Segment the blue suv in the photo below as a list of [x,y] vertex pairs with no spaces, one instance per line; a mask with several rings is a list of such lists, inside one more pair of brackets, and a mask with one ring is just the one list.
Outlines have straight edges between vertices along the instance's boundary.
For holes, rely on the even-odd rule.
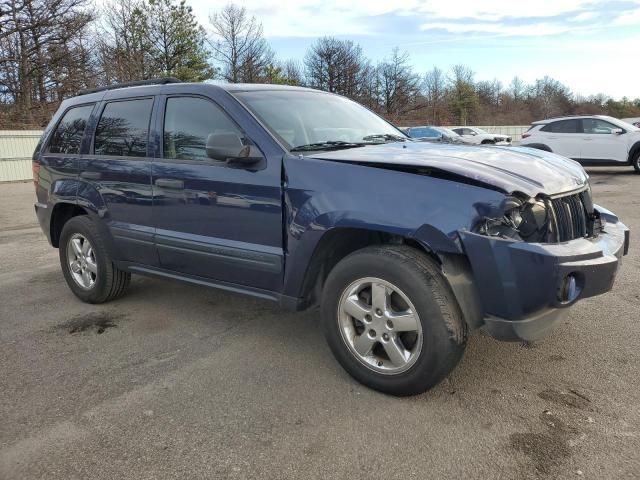
[[64,101],[46,129],[33,157],[37,217],[50,243],[58,248],[63,274],[72,292],[83,301],[100,304],[124,294],[132,273],[182,281],[257,296],[296,311],[319,305],[325,336],[338,361],[354,378],[373,388],[396,395],[416,394],[434,386],[454,368],[464,351],[469,331],[480,328],[500,340],[534,340],[547,333],[577,300],[610,291],[622,256],[628,251],[629,231],[612,212],[593,204],[587,175],[579,164],[548,152],[524,148],[474,147],[417,142],[359,104],[334,94],[287,86],[186,84],[166,79],[88,91]]

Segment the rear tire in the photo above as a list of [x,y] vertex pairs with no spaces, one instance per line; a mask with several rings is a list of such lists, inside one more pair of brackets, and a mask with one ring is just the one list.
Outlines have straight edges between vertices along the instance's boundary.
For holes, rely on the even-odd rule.
[[130,282],[130,273],[118,269],[113,262],[109,254],[94,222],[86,214],[72,218],[65,223],[60,236],[59,249],[59,254],[62,270],[66,281],[73,293],[83,302],[95,304],[102,303],[115,299],[123,294]]
[[[321,307],[324,333],[328,343],[337,360],[350,375],[370,388],[394,395],[403,396],[421,393],[435,386],[453,370],[463,355],[467,338],[467,327],[454,295],[436,263],[422,251],[406,246],[372,246],[352,253],[337,264],[330,273],[324,287]],[[384,307],[379,308],[380,299],[384,299]]]

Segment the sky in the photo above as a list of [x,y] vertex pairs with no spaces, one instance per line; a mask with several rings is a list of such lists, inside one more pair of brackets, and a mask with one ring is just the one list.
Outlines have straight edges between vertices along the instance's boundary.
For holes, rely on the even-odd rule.
[[[265,36],[280,59],[302,59],[307,49],[317,38],[325,35],[354,41],[361,45],[366,56],[375,62],[389,56],[394,46],[409,53],[415,71],[422,74],[435,66],[445,70],[456,64],[466,64],[476,73],[476,80],[491,80],[496,78],[507,85],[515,75],[529,83],[547,75],[564,83],[577,95],[604,94],[618,99],[623,97],[640,98],[640,0],[587,1],[583,0],[448,0],[386,0],[298,0],[294,1],[246,0],[236,2],[263,23]],[[229,0],[187,0],[203,25],[207,26],[209,14],[223,7]]]

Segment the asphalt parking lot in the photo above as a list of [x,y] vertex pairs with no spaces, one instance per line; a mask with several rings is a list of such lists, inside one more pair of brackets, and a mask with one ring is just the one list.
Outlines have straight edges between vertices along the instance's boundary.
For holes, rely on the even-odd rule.
[[629,169],[591,169],[594,200],[617,213],[632,229],[632,244],[612,293],[580,302],[550,338],[532,344],[500,343],[474,332],[463,360],[448,380],[424,395],[400,399],[374,392],[353,381],[332,358],[319,329],[317,310],[297,314],[282,312],[268,302],[192,286],[135,276],[127,296],[113,303],[93,306],[80,303],[67,288],[59,268],[57,250],[50,248],[35,221],[32,184],[0,184],[0,479],[229,478],[417,479],[468,478],[640,478],[640,236],[640,178]]

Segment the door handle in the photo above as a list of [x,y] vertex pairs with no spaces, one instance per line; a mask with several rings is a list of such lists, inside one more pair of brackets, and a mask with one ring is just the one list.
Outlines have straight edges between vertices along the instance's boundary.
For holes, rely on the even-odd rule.
[[592,141],[593,139],[589,137],[583,137],[583,140],[588,141]]
[[175,179],[160,178],[155,180],[155,185],[159,187],[173,189],[184,189],[184,181]]

